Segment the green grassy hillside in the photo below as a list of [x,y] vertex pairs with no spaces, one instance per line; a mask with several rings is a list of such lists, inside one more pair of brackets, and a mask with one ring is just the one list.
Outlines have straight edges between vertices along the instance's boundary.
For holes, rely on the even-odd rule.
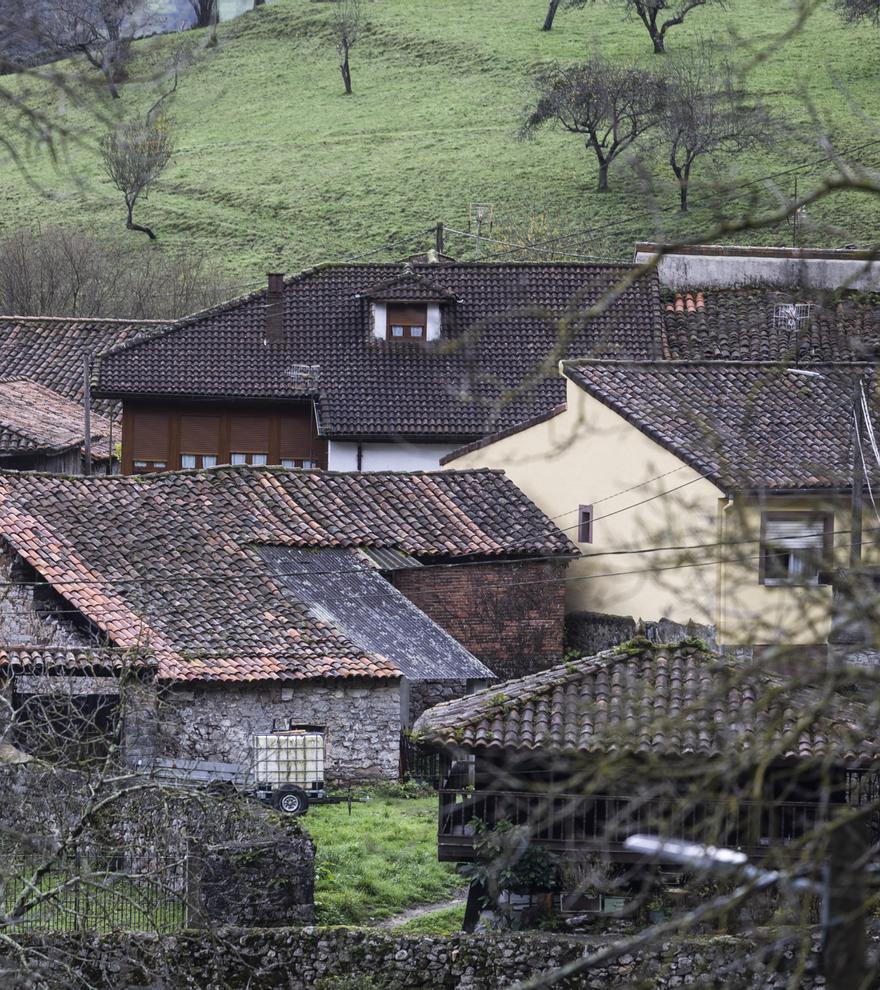
[[[574,136],[548,130],[529,143],[515,140],[516,122],[529,96],[528,71],[543,60],[579,58],[591,45],[610,57],[642,57],[649,66],[658,62],[642,25],[622,19],[619,6],[599,2],[587,9],[560,13],[552,33],[541,32],[544,0],[372,0],[367,4],[368,24],[352,58],[354,96],[344,97],[330,32],[331,6],[311,0],[280,0],[219,27],[217,46],[200,46],[193,65],[183,76],[172,106],[178,150],[150,200],[140,208],[141,218],[156,228],[162,245],[197,244],[244,288],[268,269],[294,270],[321,260],[355,256],[394,241],[390,256],[427,246],[428,237],[411,236],[438,221],[462,229],[472,200],[493,204],[499,238],[535,219],[538,236],[587,228],[593,235],[566,242],[569,250],[625,257],[637,238],[699,230],[707,218],[708,181],[719,172],[703,161],[691,183],[695,209],[683,219],[672,208],[656,214],[646,207],[631,171],[620,162],[612,169],[610,193],[594,193],[595,163]],[[758,66],[750,77],[754,88],[777,111],[808,130],[807,99],[833,139],[848,148],[874,139],[880,66],[880,29],[844,26],[828,4],[810,19],[803,32]],[[30,186],[7,159],[0,173],[0,230],[37,220],[111,230],[124,220],[117,194],[102,177],[94,147],[101,132],[92,117],[68,109],[63,119],[82,139],[59,169],[38,149],[25,156],[30,174],[53,194],[48,197]],[[719,41],[737,32],[743,59],[793,22],[788,0],[733,0],[728,10],[699,9],[667,38],[670,51],[693,49],[702,35]],[[868,242],[876,231],[880,205],[852,194],[838,196],[811,211],[812,218],[840,229],[807,234],[805,239],[825,243]],[[732,164],[732,178],[769,203],[773,194],[758,179],[823,155],[816,141],[792,139]],[[146,107],[155,99],[154,87],[144,81],[181,40],[195,41],[197,34],[142,41],[122,105]],[[802,189],[822,168],[816,165],[779,177],[779,189],[788,194],[796,174]],[[658,157],[659,207],[674,207],[675,192]],[[473,241],[452,236],[447,249],[458,257],[472,256]],[[750,238],[786,244],[792,236],[786,227]],[[868,163],[880,162],[880,142],[863,155]],[[486,244],[484,254],[503,249]]]

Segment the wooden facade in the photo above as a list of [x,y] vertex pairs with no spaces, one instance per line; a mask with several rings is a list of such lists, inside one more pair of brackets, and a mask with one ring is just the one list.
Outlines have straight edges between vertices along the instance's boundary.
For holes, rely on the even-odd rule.
[[202,404],[167,404],[125,402],[123,410],[122,439],[122,467],[125,474],[210,467],[222,464],[266,464],[297,468],[327,468],[327,442],[318,433],[314,405],[309,402],[279,406]]

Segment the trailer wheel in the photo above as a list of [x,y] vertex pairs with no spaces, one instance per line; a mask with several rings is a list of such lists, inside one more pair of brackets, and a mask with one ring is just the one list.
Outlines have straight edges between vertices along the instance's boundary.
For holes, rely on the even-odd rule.
[[275,792],[273,796],[276,809],[285,814],[296,816],[306,813],[309,803],[308,796],[302,789],[295,787],[286,787]]

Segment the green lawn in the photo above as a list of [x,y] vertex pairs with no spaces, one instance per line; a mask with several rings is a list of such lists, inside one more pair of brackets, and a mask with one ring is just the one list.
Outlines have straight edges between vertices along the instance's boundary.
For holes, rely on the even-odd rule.
[[[694,176],[691,196],[697,208],[684,218],[671,211],[653,215],[646,210],[631,172],[620,162],[612,169],[610,193],[594,193],[595,166],[576,137],[548,130],[530,143],[515,140],[516,122],[529,97],[528,72],[542,61],[576,59],[593,47],[613,58],[642,57],[648,65],[660,64],[640,23],[622,18],[619,5],[602,2],[560,14],[553,32],[540,32],[544,0],[369,0],[367,26],[351,57],[355,95],[344,97],[329,30],[332,4],[301,0],[280,0],[220,26],[216,47],[197,46],[194,65],[183,74],[172,108],[178,134],[176,155],[141,214],[157,230],[162,246],[196,244],[243,290],[261,281],[268,269],[293,271],[318,261],[348,257],[395,242],[374,258],[396,257],[427,242],[407,235],[440,221],[464,228],[472,200],[492,203],[503,230],[538,214],[538,230],[592,229],[580,249],[624,258],[636,238],[698,232],[707,221],[708,180],[725,172],[702,163]],[[845,26],[828,3],[820,6],[799,35],[758,65],[751,76],[752,87],[795,126],[806,124],[808,99],[829,135],[845,148],[873,140],[880,59],[880,29]],[[24,149],[25,166],[44,192],[29,185],[7,158],[0,166],[0,232],[34,221],[79,224],[100,231],[120,226],[123,215],[117,196],[100,174],[95,146],[102,129],[84,112],[57,107],[57,97],[47,94],[38,103],[62,119],[78,137],[58,169],[38,146]],[[719,42],[736,32],[743,61],[791,24],[795,13],[788,0],[737,0],[726,9],[700,8],[668,36],[669,51],[688,52],[703,35]],[[827,243],[868,242],[880,222],[880,205],[863,195],[838,195],[810,211],[814,220],[839,223],[842,231],[814,236]],[[142,110],[155,99],[154,73],[177,44],[204,41],[203,32],[139,42],[132,82],[125,87],[121,108]],[[729,167],[732,182],[748,182],[823,154],[815,139],[790,138],[773,149],[749,154]],[[675,204],[670,178],[659,154],[654,159],[661,208]],[[451,236],[447,248],[460,258],[472,255],[472,241]],[[754,236],[774,244],[788,241],[785,227]],[[822,167],[814,166],[797,173],[801,190]],[[750,187],[766,205],[774,196],[759,183]],[[778,180],[783,194],[793,187],[793,173]],[[863,156],[868,163],[880,162],[879,145]]]
[[451,865],[437,862],[436,817],[436,797],[413,799],[376,798],[367,802],[353,804],[351,817],[346,805],[314,806],[302,821],[316,843],[316,911],[318,924],[364,924],[394,915],[416,904],[438,901],[454,896],[463,884]]
[[447,935],[454,934],[461,931],[464,919],[464,904],[454,907],[444,908],[421,915],[393,928],[394,934]]

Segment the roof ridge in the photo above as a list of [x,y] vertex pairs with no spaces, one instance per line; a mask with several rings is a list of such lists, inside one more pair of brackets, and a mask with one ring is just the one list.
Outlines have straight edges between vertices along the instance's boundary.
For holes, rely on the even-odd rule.
[[79,323],[106,323],[128,325],[160,325],[168,323],[167,319],[130,318],[110,317],[70,316],[25,316],[13,314],[0,314],[0,322],[12,321],[19,322],[56,322]]

